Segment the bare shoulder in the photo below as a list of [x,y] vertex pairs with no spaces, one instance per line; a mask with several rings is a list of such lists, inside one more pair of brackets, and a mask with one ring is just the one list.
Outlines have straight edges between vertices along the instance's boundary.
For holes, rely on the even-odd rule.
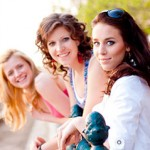
[[35,78],[34,83],[36,88],[46,86],[48,86],[53,83],[53,84],[57,82],[57,77],[55,77],[55,76],[50,74],[46,72],[42,72],[38,74]]
[[89,66],[88,71],[89,69],[89,73],[96,73],[94,74],[102,73],[103,75],[104,72],[101,67],[98,61],[95,57],[96,56],[92,56],[91,60],[90,58]]
[[45,81],[57,80],[58,77],[46,72],[40,72],[35,78],[35,82],[39,81],[38,82],[41,80],[42,82]]
[[107,80],[107,75],[106,73],[102,68],[97,59],[93,56],[90,61],[90,64],[88,74],[88,82],[91,84],[96,84],[94,83],[99,84],[101,83],[102,87],[103,86],[106,84]]

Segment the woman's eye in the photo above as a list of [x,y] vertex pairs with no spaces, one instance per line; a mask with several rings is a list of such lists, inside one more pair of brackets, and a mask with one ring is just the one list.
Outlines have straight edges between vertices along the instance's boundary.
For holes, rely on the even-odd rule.
[[13,71],[10,71],[8,74],[8,76],[12,76],[13,75]]
[[112,41],[108,41],[107,44],[108,45],[110,46],[114,44],[116,42]]
[[63,38],[63,40],[64,42],[69,40],[71,38],[68,37],[67,37]]
[[19,69],[20,69],[24,66],[21,64],[16,67]]
[[52,47],[53,46],[55,45],[55,42],[49,42],[48,45]]
[[95,46],[99,46],[101,44],[98,42],[93,42],[94,47]]

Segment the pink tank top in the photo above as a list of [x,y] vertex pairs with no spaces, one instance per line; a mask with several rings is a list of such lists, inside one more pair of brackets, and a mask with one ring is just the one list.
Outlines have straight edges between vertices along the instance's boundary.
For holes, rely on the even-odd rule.
[[[48,107],[49,108],[52,115],[59,118],[63,118],[64,117],[60,112],[56,110],[56,108],[51,105],[48,101],[42,98],[42,99],[44,102]],[[68,96],[68,93],[66,89],[63,91],[64,93],[65,94]]]

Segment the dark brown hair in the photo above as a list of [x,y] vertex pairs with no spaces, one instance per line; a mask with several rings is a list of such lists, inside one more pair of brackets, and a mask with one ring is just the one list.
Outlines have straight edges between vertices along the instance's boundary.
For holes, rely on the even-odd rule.
[[104,11],[100,13],[96,16],[92,22],[92,27],[93,27],[98,23],[102,23],[107,24],[114,27],[120,31],[120,35],[121,35],[126,46],[130,48],[130,52],[132,56],[132,57],[136,63],[136,66],[133,66],[132,63],[131,63],[128,55],[125,55],[124,61],[112,72],[109,72],[109,75],[110,79],[108,85],[107,92],[109,95],[112,86],[117,79],[123,76],[130,75],[137,75],[145,79],[148,83],[150,86],[150,53],[147,36],[146,35],[143,31],[137,24],[133,18],[129,13],[122,9],[119,9],[123,11],[123,15],[117,18],[112,17],[108,15],[108,11]]

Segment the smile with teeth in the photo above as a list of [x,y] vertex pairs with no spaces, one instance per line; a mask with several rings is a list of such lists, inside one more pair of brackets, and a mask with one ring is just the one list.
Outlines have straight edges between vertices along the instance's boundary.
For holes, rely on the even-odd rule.
[[58,57],[65,57],[69,55],[69,52],[65,52],[67,53],[59,54],[58,53]]
[[19,78],[15,81],[20,82],[21,82],[25,80],[27,76],[26,74],[25,76],[23,76]]

